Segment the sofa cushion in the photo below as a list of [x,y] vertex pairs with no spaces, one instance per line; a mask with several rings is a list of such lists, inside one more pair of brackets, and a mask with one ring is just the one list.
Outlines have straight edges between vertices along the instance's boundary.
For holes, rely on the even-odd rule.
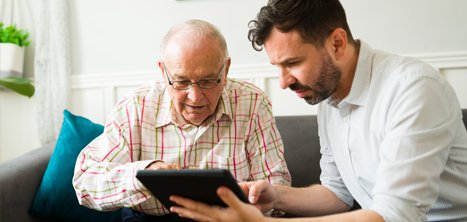
[[102,212],[90,209],[80,205],[72,184],[75,162],[81,150],[95,138],[103,132],[104,128],[102,125],[96,124],[85,118],[71,114],[68,110],[64,110],[64,119],[60,134],[54,150],[44,175],[40,186],[36,194],[33,202],[28,211],[33,216],[49,218],[60,218],[69,221],[84,221],[88,222],[93,221],[117,221],[121,219],[121,211],[107,212]]
[[284,144],[284,154],[288,169],[292,177],[292,187],[306,187],[321,181],[319,179],[321,171],[319,163],[321,157],[318,133],[318,125],[316,116],[278,116],[280,117],[275,117],[276,123]]

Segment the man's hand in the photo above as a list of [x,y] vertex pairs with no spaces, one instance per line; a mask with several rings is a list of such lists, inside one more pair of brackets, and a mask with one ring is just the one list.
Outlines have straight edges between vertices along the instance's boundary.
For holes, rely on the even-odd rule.
[[170,208],[171,212],[180,214],[179,216],[199,221],[218,222],[236,221],[239,222],[261,222],[267,220],[256,207],[242,202],[236,196],[231,190],[225,187],[219,187],[217,191],[218,196],[228,205],[228,208],[224,208],[219,206],[214,206],[177,196],[171,196],[170,200],[183,207],[174,206]]
[[171,169],[175,169],[179,170],[183,168],[178,164],[176,163],[166,163],[162,161],[156,161],[154,162],[153,162],[146,167],[145,170],[156,170]]
[[278,196],[273,186],[267,182],[263,180],[251,182],[243,182],[239,183],[239,185],[248,198],[251,204],[253,204],[259,207],[262,213],[265,213],[269,211],[274,208],[275,201],[278,201]]

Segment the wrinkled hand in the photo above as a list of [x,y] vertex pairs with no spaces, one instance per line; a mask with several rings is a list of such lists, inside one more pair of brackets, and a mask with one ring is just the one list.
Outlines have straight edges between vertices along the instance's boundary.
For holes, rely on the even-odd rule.
[[175,163],[166,163],[161,161],[157,161],[150,164],[144,169],[147,170],[155,170],[172,169],[182,169],[182,168],[179,164]]
[[253,204],[259,207],[262,213],[265,213],[269,211],[274,208],[274,204],[278,197],[276,192],[273,186],[267,182],[263,180],[251,182],[243,182],[239,183],[240,187],[246,195],[251,204]]
[[216,222],[232,221],[241,222],[261,222],[267,220],[255,206],[244,203],[238,199],[234,193],[228,188],[222,186],[217,189],[218,196],[228,205],[228,209],[220,206],[208,205],[204,203],[195,201],[177,196],[171,196],[170,200],[184,207],[174,206],[170,208],[171,212],[180,214],[179,216],[199,221]]

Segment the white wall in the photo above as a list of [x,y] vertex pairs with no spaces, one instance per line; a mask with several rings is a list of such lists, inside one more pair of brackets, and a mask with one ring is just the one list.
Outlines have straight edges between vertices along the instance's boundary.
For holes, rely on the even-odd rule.
[[[6,160],[10,159],[40,146],[37,132],[38,128],[35,119],[35,98],[28,98],[0,87],[0,162]],[[29,39],[33,41],[35,36],[34,29],[34,19],[37,13],[38,0],[16,0],[18,8],[18,14],[14,13],[12,17],[12,0],[0,0],[0,22],[4,22],[4,27],[8,26],[13,22],[20,29],[29,31]],[[24,78],[34,78],[34,52],[35,42],[32,41],[25,51],[25,57],[23,71]]]
[[[70,111],[89,118],[94,121],[103,124],[107,113],[122,94],[146,81],[152,81],[160,76],[156,62],[159,58],[159,44],[163,36],[171,26],[181,21],[194,18],[208,21],[218,26],[225,36],[233,62],[230,76],[251,81],[265,89],[271,98],[275,115],[303,115],[316,113],[316,107],[308,105],[287,90],[279,90],[275,67],[270,66],[265,52],[255,52],[247,38],[248,22],[254,19],[261,6],[266,4],[268,0],[186,0],[182,1],[168,0],[69,0],[69,10],[72,65],[72,89]],[[450,0],[446,1],[432,0],[342,0],[353,36],[362,39],[376,48],[399,54],[414,55],[436,66],[440,64],[440,70],[453,84],[464,108],[467,108],[467,94],[465,87],[467,72],[467,27],[467,0]],[[34,99],[25,99],[13,93],[0,91],[0,162],[9,159],[39,146],[37,137],[34,114]],[[26,51],[25,72],[27,77],[33,77],[33,44]],[[37,0],[16,0],[25,3],[29,3],[32,13],[24,13],[24,21],[33,20],[37,9]],[[26,11],[26,5],[21,10]]]
[[247,38],[248,22],[254,18],[260,7],[267,2],[263,0],[189,0],[185,1],[165,0],[138,0],[134,1],[124,0],[70,0],[70,19],[73,66],[73,73],[78,75],[83,74],[124,72],[156,70],[159,57],[159,44],[164,34],[175,24],[184,20],[196,18],[208,21],[218,26],[225,36],[233,63],[240,64],[267,62],[267,58],[265,52],[259,53],[253,51]]

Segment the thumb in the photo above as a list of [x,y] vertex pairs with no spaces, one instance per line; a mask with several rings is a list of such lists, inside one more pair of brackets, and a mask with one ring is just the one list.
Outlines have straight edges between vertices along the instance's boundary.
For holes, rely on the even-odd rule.
[[267,188],[268,183],[264,181],[259,181],[257,182],[252,184],[249,190],[249,197],[248,197],[251,204],[256,204],[256,203],[262,192],[266,190]]
[[235,211],[237,211],[237,212],[241,210],[244,203],[238,199],[238,197],[229,189],[226,187],[222,186],[218,188],[217,193],[219,197],[220,197],[222,201]]

